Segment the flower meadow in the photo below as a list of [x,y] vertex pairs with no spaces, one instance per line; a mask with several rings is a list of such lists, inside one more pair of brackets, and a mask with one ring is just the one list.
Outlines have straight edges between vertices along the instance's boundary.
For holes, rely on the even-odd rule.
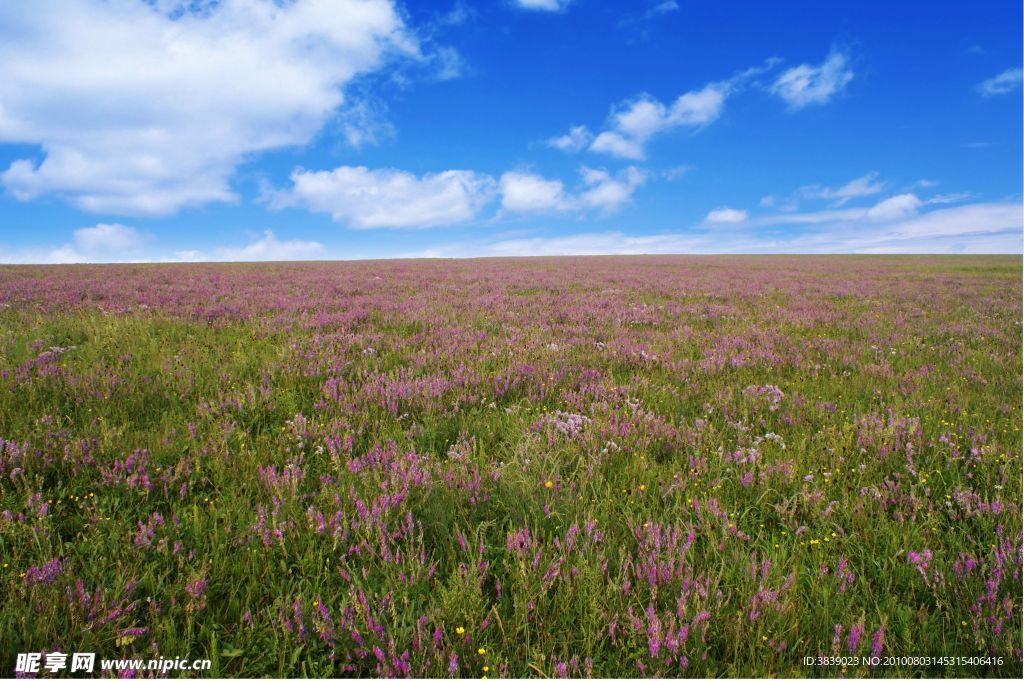
[[[1022,270],[1020,257],[637,257],[453,261],[0,267],[0,651],[9,676],[18,652],[91,651],[110,658],[210,658],[214,676],[620,677],[739,676],[1021,676]],[[850,657],[846,664],[806,665],[806,656]],[[982,659],[943,665],[929,655]]]

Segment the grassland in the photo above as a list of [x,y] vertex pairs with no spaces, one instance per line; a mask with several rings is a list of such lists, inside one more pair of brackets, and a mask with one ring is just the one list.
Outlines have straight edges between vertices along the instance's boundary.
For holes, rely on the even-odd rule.
[[[217,676],[998,676],[1021,677],[1022,271],[1020,257],[640,257],[243,265],[0,267],[0,652],[9,672],[19,651],[93,651],[101,656],[210,658]],[[803,657],[984,656],[988,663],[805,666]]]

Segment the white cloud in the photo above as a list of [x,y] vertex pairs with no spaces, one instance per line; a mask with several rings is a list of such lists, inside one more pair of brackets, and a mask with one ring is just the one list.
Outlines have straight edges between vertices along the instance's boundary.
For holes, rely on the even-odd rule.
[[808,229],[773,232],[752,228],[736,232],[729,240],[723,240],[720,233],[705,230],[643,235],[630,235],[619,232],[595,232],[547,237],[501,239],[471,243],[450,244],[407,256],[448,257],[689,253],[1021,253],[1024,222],[1021,203],[998,202],[939,209],[923,214],[883,221],[867,219],[864,211],[857,216],[840,217]]
[[696,252],[706,242],[705,238],[676,234],[631,236],[618,231],[586,233],[549,237],[538,237],[503,239],[487,242],[453,244],[435,247],[422,252],[406,254],[402,257],[447,257],[456,258],[485,256],[490,257],[583,255],[673,253]]
[[870,220],[877,221],[888,221],[902,219],[916,215],[923,203],[917,196],[911,193],[905,193],[885,199],[867,210],[865,217]]
[[136,229],[117,224],[99,224],[93,227],[74,230],[72,242],[55,248],[7,249],[0,249],[0,263],[30,263],[53,264],[85,263],[171,262],[296,260],[323,257],[325,250],[323,244],[315,241],[293,240],[280,241],[271,230],[265,230],[262,236],[242,246],[224,246],[206,250],[193,249],[176,251],[172,255],[143,249],[156,240],[152,235],[141,233]]
[[831,223],[868,221],[877,222],[909,217],[917,213],[920,207],[926,205],[913,193],[906,193],[888,198],[868,207],[825,210],[819,211],[782,213],[751,219],[751,225],[767,226],[772,225],[809,225]]
[[1024,223],[1021,204],[1009,202],[971,204],[958,207],[937,209],[926,213],[899,217],[892,215],[889,220],[881,220],[875,215],[876,224],[853,223],[838,223],[821,232],[801,236],[800,241],[816,252],[888,252],[897,253],[922,252],[1021,252]]
[[667,13],[679,10],[679,4],[674,0],[666,0],[653,6],[648,12],[650,16]]
[[0,257],[0,262],[11,263],[34,263],[57,264],[93,262],[130,262],[145,259],[143,248],[155,239],[152,235],[141,232],[134,228],[119,224],[105,224],[101,223],[94,226],[74,230],[71,242],[52,248],[38,247],[24,250],[6,249],[0,243],[0,251],[4,250],[9,251]]
[[678,252],[699,242],[678,235],[636,236],[625,235],[621,232],[606,232],[602,233],[589,233],[556,237],[538,237],[523,239],[511,239],[489,244],[488,255],[503,256],[520,256],[533,255],[546,256],[569,255],[632,254]]
[[829,210],[806,212],[795,212],[783,213],[755,218],[749,222],[753,225],[778,225],[783,224],[804,225],[826,223],[859,219],[865,216],[868,209],[859,208],[851,209]]
[[661,171],[660,176],[665,180],[671,182],[678,180],[693,170],[693,166],[687,165],[679,165],[674,167]]
[[483,211],[497,196],[501,199],[501,214],[546,214],[571,211],[613,213],[629,203],[634,193],[648,178],[646,171],[630,166],[614,174],[602,169],[580,167],[581,184],[570,193],[561,180],[551,179],[527,171],[508,171],[497,180],[490,175],[467,170],[450,170],[418,176],[396,169],[371,169],[364,167],[343,166],[329,171],[311,171],[296,169],[291,175],[292,186],[284,190],[265,189],[264,200],[274,209],[294,207],[331,215],[334,221],[354,229],[395,228],[424,228],[462,224],[480,218]]
[[562,182],[557,180],[548,180],[538,175],[521,172],[506,172],[500,177],[499,189],[501,196],[501,206],[504,211],[515,213],[547,213],[567,210],[571,207]]
[[381,68],[393,54],[426,60],[390,0],[222,0],[218,2],[67,1],[39,0],[31,3],[0,3],[0,142],[38,144],[45,155],[41,162],[27,158],[14,161],[0,179],[10,194],[21,201],[52,193],[87,211],[127,214],[168,214],[184,206],[238,200],[229,183],[236,167],[255,152],[308,143],[345,100],[343,89],[356,76]]
[[438,46],[434,51],[430,61],[435,65],[433,76],[436,80],[442,81],[453,80],[462,77],[467,72],[468,68],[460,53],[456,49],[446,46]]
[[939,195],[936,200],[924,201],[912,193],[904,193],[884,199],[867,208],[852,208],[804,213],[778,214],[754,219],[748,222],[754,236],[766,227],[788,227],[787,233],[773,232],[773,244],[790,251],[823,252],[1022,252],[1022,205],[1018,202],[977,203],[954,207],[942,207],[924,212],[926,205],[946,205],[947,197]]
[[750,215],[745,211],[722,206],[712,210],[708,213],[704,221],[706,224],[719,225],[733,225],[746,222]]
[[657,21],[664,21],[664,16],[680,10],[679,3],[674,0],[643,0],[642,2],[622,3],[629,6],[644,4],[645,8],[639,8],[634,12],[626,11],[618,23],[618,27],[630,29],[636,39],[644,41],[648,40],[650,35],[650,29]]
[[604,170],[587,168],[582,168],[583,181],[588,188],[579,195],[578,202],[584,209],[598,209],[605,213],[611,213],[617,211],[631,200],[633,192],[646,181],[647,176],[645,172],[633,166],[629,166],[613,176]]
[[546,142],[547,146],[569,152],[576,152],[585,148],[593,139],[593,135],[586,126],[573,126],[566,134],[551,138]]
[[596,210],[607,214],[619,210],[630,201],[635,190],[647,180],[647,173],[631,166],[614,175],[602,169],[581,167],[582,185],[571,195],[560,180],[549,180],[539,175],[516,171],[503,174],[499,183],[502,199],[502,211],[508,213],[547,213]]
[[0,244],[0,263],[5,264],[72,264],[92,262],[112,262],[121,260],[95,256],[91,257],[79,251],[71,244],[65,244],[59,247],[51,248],[36,247],[27,249],[2,248],[4,244]]
[[[394,257],[475,257],[479,256],[685,253],[1021,253],[1024,248],[1024,207],[1018,202],[978,203],[919,212],[928,202],[909,210],[916,201],[902,195],[881,201],[872,208],[820,212],[811,219],[800,219],[811,214],[781,215],[773,219],[749,220],[724,239],[720,232],[698,226],[686,231],[652,234],[626,234],[620,231],[529,237],[505,234],[486,239],[449,244],[414,253],[391,252]],[[210,251],[184,250],[167,257],[133,258],[148,261],[287,260],[325,257],[325,247],[318,242],[297,240],[280,241],[268,230],[262,237],[240,247],[219,247]],[[18,251],[0,248],[0,263],[56,263],[65,262],[130,261],[125,257],[103,258],[84,254],[71,244],[59,248]],[[788,230],[763,229],[772,225],[787,225]]]
[[605,154],[623,159],[642,160],[646,158],[646,153],[643,142],[626,137],[616,131],[604,131],[596,137],[590,147],[591,151]]
[[370,99],[362,99],[346,103],[338,110],[340,129],[347,143],[352,147],[357,149],[369,145],[374,145],[385,139],[392,138],[395,134],[394,126],[386,119],[386,108],[381,104]]
[[781,211],[796,211],[799,207],[799,202],[792,198],[780,198],[773,195],[767,195],[760,198],[758,205],[763,208],[775,208]]
[[753,67],[735,74],[727,80],[709,83],[702,88],[686,92],[667,105],[645,92],[614,107],[608,121],[608,129],[598,134],[589,147],[590,151],[633,160],[643,160],[646,156],[646,143],[657,135],[673,129],[684,127],[699,129],[712,123],[721,117],[727,98],[737,92],[752,79],[770,69],[777,63],[777,59],[769,59],[761,66]]
[[324,245],[315,241],[293,240],[279,241],[271,230],[264,230],[263,237],[241,247],[222,247],[215,249],[211,257],[205,257],[201,252],[191,251],[180,252],[176,254],[183,260],[251,261],[281,261],[310,259],[324,254]]
[[853,71],[848,67],[849,57],[834,47],[820,67],[804,64],[788,69],[779,76],[771,87],[771,91],[785,100],[792,109],[800,109],[813,104],[823,104],[828,102],[846,86],[854,77]]
[[73,238],[75,245],[82,251],[88,253],[120,253],[139,250],[147,240],[147,237],[133,228],[118,224],[99,224],[93,227],[79,229],[74,231]]
[[271,192],[268,197],[271,208],[300,207],[315,212],[329,213],[334,221],[355,229],[394,228],[424,228],[461,223],[474,219],[495,194],[495,180],[489,176],[466,170],[452,170],[425,174],[421,177],[396,169],[369,169],[365,167],[342,166],[330,171],[309,171],[298,169],[291,173],[292,187],[283,191]]
[[447,12],[435,19],[438,26],[460,26],[468,22],[476,17],[476,11],[463,0],[456,0],[451,9]]
[[[111,262],[111,260],[94,256],[90,257],[78,251],[70,245],[65,245],[48,252],[41,261],[44,264],[75,264],[93,262]],[[23,262],[40,262],[36,260],[27,260]]]
[[983,96],[988,97],[996,95],[1006,94],[1021,86],[1024,73],[1021,68],[1010,68],[993,77],[979,83],[976,87],[977,91]]
[[691,91],[680,96],[672,105],[668,122],[672,125],[681,125],[698,126],[707,124],[717,119],[721,114],[726,97],[732,88],[732,83],[712,83],[697,91]]
[[521,9],[527,10],[555,12],[562,11],[568,7],[572,0],[512,0],[514,5]]
[[625,136],[643,141],[671,124],[671,115],[666,107],[662,103],[645,94],[630,102],[622,104],[619,109],[612,117],[612,124],[615,129]]
[[638,160],[645,158],[645,145],[650,138],[665,131],[679,127],[699,128],[712,122],[720,116],[726,99],[733,86],[732,81],[707,84],[703,89],[685,93],[677,98],[669,107],[649,95],[645,94],[617,106],[610,119],[610,129],[603,132],[596,137],[590,147],[591,151],[608,154],[617,157]]
[[960,203],[973,197],[973,194],[969,192],[957,192],[959,193],[938,194],[930,198],[925,202],[928,204],[941,204]]
[[853,180],[838,188],[831,188],[818,185],[809,185],[800,188],[797,192],[802,198],[822,199],[833,200],[837,206],[841,206],[853,199],[877,194],[883,191],[885,183],[876,181],[878,176],[878,172],[870,172]]

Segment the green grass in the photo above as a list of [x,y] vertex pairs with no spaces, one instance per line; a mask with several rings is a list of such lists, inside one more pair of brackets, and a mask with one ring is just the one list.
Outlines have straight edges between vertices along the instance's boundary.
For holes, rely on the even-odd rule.
[[[845,676],[1020,676],[1021,667],[1021,390],[1020,263],[950,260],[904,263],[896,278],[868,279],[857,296],[774,291],[735,297],[651,288],[580,325],[553,315],[511,322],[517,299],[549,309],[578,302],[608,282],[548,281],[510,291],[508,309],[429,298],[410,316],[375,311],[352,328],[311,330],[298,321],[199,320],[159,309],[110,314],[86,305],[47,311],[16,305],[0,311],[0,437],[27,454],[0,453],[1,561],[0,650],[12,666],[15,653],[41,650],[92,651],[103,657],[210,657],[214,677],[390,675],[406,650],[413,675],[446,676],[453,652],[461,675],[555,676],[562,661],[573,676],[833,676],[842,669],[803,666],[804,655],[847,654],[850,627],[864,627],[857,657],[869,655],[872,633],[884,631],[884,656],[997,656],[1003,665],[846,666]],[[694,532],[689,549],[642,548],[636,539],[646,525]],[[742,352],[767,351],[740,366],[701,366],[713,348],[731,338],[745,339]],[[649,607],[665,632],[684,623],[692,628],[679,650],[651,655]],[[18,375],[18,368],[51,346],[63,346],[54,375]],[[579,436],[567,437],[540,423],[557,411],[588,416]],[[640,301],[666,307],[656,325],[624,325],[618,320]],[[680,571],[652,586],[635,569],[648,555]],[[672,309],[708,303],[736,306],[737,314],[713,320]],[[778,409],[744,395],[745,387],[777,384],[784,394]],[[368,385],[407,379],[408,395],[394,396],[395,411]],[[31,582],[25,573],[57,557],[62,569],[52,584]],[[525,363],[533,369],[502,394],[491,381]],[[508,536],[527,527],[534,544],[522,557],[506,547]],[[609,350],[620,338],[642,344],[657,360]],[[265,467],[292,465],[302,478],[269,482]],[[936,278],[957,280],[967,293],[928,293]],[[809,301],[828,314],[817,318],[779,313]],[[119,474],[127,457],[141,448],[149,452],[141,469]],[[857,577],[841,591],[835,573],[842,558]],[[159,513],[150,546],[136,546],[135,537]],[[908,556],[931,550],[927,581]],[[727,461],[725,453],[757,450],[756,463]],[[394,449],[382,465],[366,457],[377,446]],[[979,564],[964,577],[953,566],[966,555]],[[325,398],[331,377],[344,385],[341,400]],[[316,617],[317,603],[329,611],[333,637]],[[453,382],[435,395],[428,381],[437,376]],[[206,589],[198,599],[185,589],[202,577]],[[91,598],[86,608],[75,594],[78,579]],[[318,532],[317,512],[339,529]],[[418,295],[395,283],[395,301]],[[901,277],[921,285],[901,294]],[[458,334],[486,331],[474,344]],[[295,632],[296,607],[308,633]],[[127,480],[142,470],[150,486]],[[999,578],[989,602],[985,581]],[[580,536],[566,548],[572,526]]]

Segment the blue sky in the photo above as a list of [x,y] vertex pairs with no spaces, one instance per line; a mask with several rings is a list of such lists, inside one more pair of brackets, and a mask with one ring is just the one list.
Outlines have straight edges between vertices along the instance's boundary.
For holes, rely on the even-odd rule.
[[69,262],[303,259],[617,253],[839,252],[1022,252],[1022,180],[1021,3],[970,3],[806,2],[514,0],[403,3],[380,0],[40,0],[0,6],[0,262]]

